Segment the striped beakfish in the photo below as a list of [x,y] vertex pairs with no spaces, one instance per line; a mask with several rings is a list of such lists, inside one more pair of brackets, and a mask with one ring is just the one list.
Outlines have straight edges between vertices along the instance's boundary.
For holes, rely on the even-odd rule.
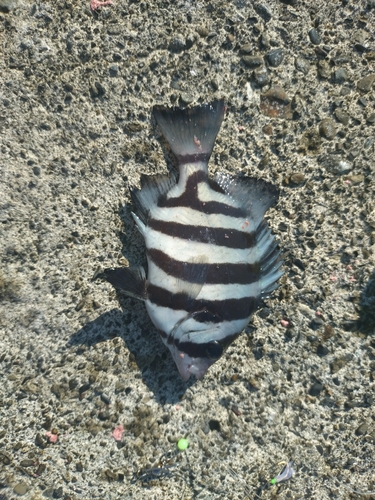
[[143,300],[150,317],[170,351],[183,379],[187,381],[192,374],[201,379],[210,366],[217,361],[246,326],[261,300],[277,287],[276,282],[282,274],[278,248],[273,235],[263,219],[266,211],[277,200],[278,190],[270,183],[254,178],[236,178],[224,173],[216,173],[212,180],[208,174],[208,162],[226,110],[222,100],[188,109],[153,107],[153,116],[177,159],[180,177],[161,175],[141,177],[141,189],[131,188],[131,194],[137,214],[132,214],[138,228],[144,238],[147,251],[148,277],[142,267],[106,269],[99,275],[128,295]]

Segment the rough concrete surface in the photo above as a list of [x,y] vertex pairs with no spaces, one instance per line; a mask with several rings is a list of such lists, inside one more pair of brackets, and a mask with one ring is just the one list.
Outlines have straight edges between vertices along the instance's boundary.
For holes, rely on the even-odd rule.
[[[0,499],[62,499],[272,499],[375,499],[375,194],[375,37],[375,0],[159,1],[116,0],[93,11],[88,0],[0,0],[0,146],[1,150],[0,209]],[[249,327],[200,381],[183,382],[145,311],[144,304],[117,295],[108,284],[91,281],[97,268],[145,263],[145,246],[132,221],[129,184],[138,185],[141,174],[165,173],[177,164],[150,116],[153,104],[192,105],[224,97],[228,108],[210,163],[210,170],[260,177],[281,187],[279,203],[266,214],[282,250],[284,274],[278,289],[254,316]],[[294,475],[284,482],[269,483],[292,460]],[[177,453],[176,442],[186,436],[191,444],[185,452]]]

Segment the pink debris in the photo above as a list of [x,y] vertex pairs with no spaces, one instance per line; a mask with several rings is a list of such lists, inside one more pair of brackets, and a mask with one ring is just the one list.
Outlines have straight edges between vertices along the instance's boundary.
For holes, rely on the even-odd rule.
[[119,426],[115,428],[112,434],[112,437],[117,441],[121,441],[124,430],[124,426],[123,425],[119,425]]
[[334,282],[337,281],[338,278],[337,277],[332,275],[331,277],[330,275],[330,280]]
[[91,0],[90,3],[90,8],[93,12],[94,11],[103,6],[113,5],[112,1],[110,0],[103,1],[95,0]]
[[58,440],[58,435],[56,434],[54,434],[48,431],[47,433],[46,431],[46,435],[48,438],[50,443],[56,443]]
[[286,328],[289,326],[289,321],[282,319],[281,321],[281,325]]
[[317,315],[315,316],[322,316],[322,312],[318,310],[317,310],[315,314]]

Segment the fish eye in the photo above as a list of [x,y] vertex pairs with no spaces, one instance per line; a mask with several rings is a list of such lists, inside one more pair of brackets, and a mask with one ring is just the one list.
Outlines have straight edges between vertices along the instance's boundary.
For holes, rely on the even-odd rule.
[[206,349],[206,353],[207,357],[213,360],[216,360],[220,358],[223,353],[223,348],[221,344],[217,341],[213,341],[208,344],[208,345]]

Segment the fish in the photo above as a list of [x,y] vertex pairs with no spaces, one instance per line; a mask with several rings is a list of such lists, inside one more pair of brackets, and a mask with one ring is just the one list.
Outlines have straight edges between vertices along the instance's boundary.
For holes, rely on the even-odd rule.
[[193,375],[198,379],[202,379],[211,365],[220,359],[230,344],[239,336],[262,301],[275,289],[282,274],[279,248],[264,218],[265,212],[278,200],[279,190],[273,184],[257,178],[232,176],[223,172],[216,173],[211,179],[208,172],[208,163],[226,111],[223,99],[189,108],[170,108],[159,105],[153,106],[153,117],[178,161],[178,175],[141,175],[140,189],[131,185],[130,191],[135,210],[132,215],[136,225],[145,240],[148,273],[140,266],[105,269],[97,275],[125,294],[143,301],[149,316],[172,355],[182,378],[186,381]]

